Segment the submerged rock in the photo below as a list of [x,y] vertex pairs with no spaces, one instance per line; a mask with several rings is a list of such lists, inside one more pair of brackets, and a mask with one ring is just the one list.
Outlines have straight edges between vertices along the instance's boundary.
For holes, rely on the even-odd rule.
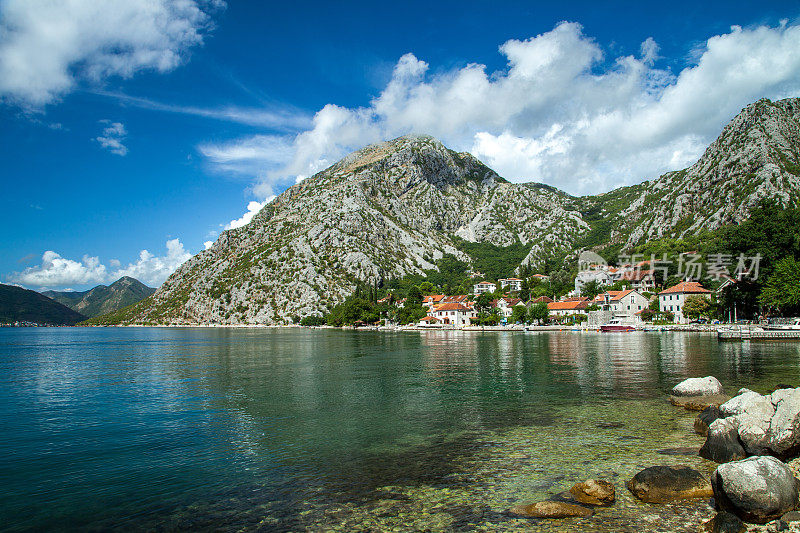
[[713,395],[687,396],[670,396],[670,401],[674,406],[683,407],[688,410],[698,411],[702,411],[712,406],[718,407],[728,401],[730,397],[723,394],[717,394]]
[[703,396],[720,395],[724,393],[721,383],[714,376],[708,376],[701,378],[690,378],[683,381],[674,387],[671,392],[671,395],[676,397],[697,396]]
[[777,518],[796,508],[798,504],[798,482],[788,467],[778,459],[770,456],[753,457],[720,465],[711,477],[716,506],[720,509],[730,511],[749,522],[764,523]]
[[704,458],[719,463],[725,463],[746,458],[747,454],[742,444],[739,439],[738,424],[736,418],[720,418],[711,423],[708,429],[706,441],[700,449],[699,455]]
[[600,506],[607,506],[613,504],[615,500],[615,488],[613,484],[606,481],[594,479],[589,479],[583,482],[575,484],[569,491],[576,501],[585,504]]
[[626,485],[629,490],[636,498],[648,503],[663,503],[675,500],[697,498],[707,498],[712,496],[713,492],[709,481],[699,472],[688,467],[653,466],[646,468],[635,475]]
[[730,512],[724,511],[720,511],[714,518],[704,523],[701,529],[701,533],[742,533],[746,530],[746,526],[740,518]]
[[695,431],[698,435],[707,436],[709,427],[713,422],[722,417],[719,406],[711,405],[703,410],[696,418],[693,426]]
[[587,517],[592,515],[593,511],[588,508],[563,502],[545,501],[513,507],[508,512],[512,515],[531,518],[542,518],[555,519],[571,517]]

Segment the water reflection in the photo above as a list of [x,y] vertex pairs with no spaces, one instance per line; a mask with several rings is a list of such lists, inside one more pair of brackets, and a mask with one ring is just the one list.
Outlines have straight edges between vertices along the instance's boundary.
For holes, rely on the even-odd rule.
[[208,527],[240,527],[250,519],[270,517],[279,528],[303,528],[302,502],[356,502],[374,499],[387,486],[449,485],[466,465],[486,455],[486,435],[518,428],[534,436],[553,435],[565,420],[572,420],[566,439],[597,443],[597,410],[653,401],[660,410],[665,392],[684,377],[715,374],[732,393],[742,386],[764,391],[780,383],[798,383],[799,344],[719,344],[712,335],[645,333],[609,334],[569,332],[536,333],[435,331],[398,333],[308,330],[130,328],[126,329],[0,330],[0,456],[0,515],[14,517],[18,528],[147,527],[162,523],[185,524],[190,509],[204,508]]

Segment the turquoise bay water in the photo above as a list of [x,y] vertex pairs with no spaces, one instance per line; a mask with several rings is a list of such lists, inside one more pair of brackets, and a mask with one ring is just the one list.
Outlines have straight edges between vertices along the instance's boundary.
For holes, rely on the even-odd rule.
[[[0,340],[0,528],[8,530],[358,530],[362,531],[508,529],[635,531],[643,512],[661,523],[695,517],[702,506],[647,508],[631,500],[622,483],[640,468],[652,464],[689,464],[708,471],[714,465],[671,448],[700,446],[691,430],[693,415],[665,404],[668,389],[685,377],[716,375],[731,394],[743,385],[765,393],[780,384],[800,385],[800,343],[719,344],[713,336],[681,333],[577,333],[367,332],[287,329],[61,328],[2,329]],[[600,475],[617,483],[619,504],[583,522],[539,523],[511,519],[501,512],[509,506],[566,490],[576,481]]]

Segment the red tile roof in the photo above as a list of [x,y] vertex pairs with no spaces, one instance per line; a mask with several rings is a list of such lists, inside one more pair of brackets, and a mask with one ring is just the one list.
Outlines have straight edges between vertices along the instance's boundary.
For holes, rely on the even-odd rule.
[[453,302],[442,304],[434,308],[434,312],[443,311],[470,311],[469,308],[459,303]]
[[687,281],[683,281],[665,290],[660,292],[659,294],[681,293],[692,293],[697,294],[710,293],[711,291],[702,287],[702,286],[699,282]]
[[588,306],[588,302],[584,301],[564,301],[560,302],[552,302],[547,304],[549,311],[568,310],[580,310],[584,309]]
[[531,301],[534,303],[550,303],[554,301],[550,298],[546,296],[541,296]]

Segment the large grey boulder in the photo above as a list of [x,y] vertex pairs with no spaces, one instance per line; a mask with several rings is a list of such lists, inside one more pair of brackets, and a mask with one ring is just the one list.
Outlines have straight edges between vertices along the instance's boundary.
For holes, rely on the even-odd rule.
[[740,393],[723,404],[719,406],[719,410],[722,417],[736,416],[745,411],[750,404],[756,403],[759,399],[763,398],[762,395],[752,391],[746,390],[744,392],[740,391]]
[[770,456],[753,457],[720,465],[713,474],[711,480],[715,502],[718,509],[730,511],[749,522],[764,523],[780,517],[785,513],[794,509],[798,503],[798,482],[788,467],[778,459]]
[[778,457],[789,457],[797,453],[800,448],[800,388],[795,389],[780,389],[767,396],[760,396],[752,399],[744,406],[744,410],[735,417],[738,423],[739,438],[749,455],[774,455]]
[[711,423],[708,428],[707,437],[706,441],[700,449],[698,454],[702,457],[718,463],[725,463],[746,458],[747,454],[742,444],[739,439],[738,426],[738,421],[734,418],[720,418]]
[[705,396],[720,395],[724,393],[721,383],[714,376],[708,376],[701,378],[689,378],[683,381],[674,387],[671,392],[672,396],[680,397],[687,396]]

